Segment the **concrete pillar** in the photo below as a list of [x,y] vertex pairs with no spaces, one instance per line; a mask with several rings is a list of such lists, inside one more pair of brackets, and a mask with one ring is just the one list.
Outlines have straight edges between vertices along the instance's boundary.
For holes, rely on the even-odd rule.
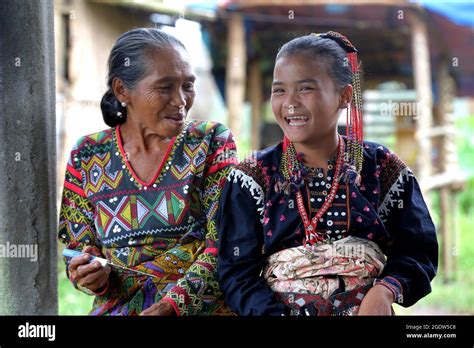
[[8,1],[0,0],[0,209],[0,314],[29,315],[57,314],[57,261],[55,183],[56,154],[55,149],[55,86],[54,61],[53,0],[34,0]]

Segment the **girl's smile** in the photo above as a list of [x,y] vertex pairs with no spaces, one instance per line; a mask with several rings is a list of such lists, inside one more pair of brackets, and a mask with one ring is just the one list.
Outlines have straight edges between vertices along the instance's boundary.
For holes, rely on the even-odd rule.
[[323,140],[336,132],[338,116],[343,106],[342,99],[342,90],[337,87],[327,72],[327,62],[321,59],[317,60],[308,54],[301,53],[281,57],[277,60],[274,71],[274,78],[271,99],[272,110],[277,121],[287,137],[294,143],[300,143],[309,145]]

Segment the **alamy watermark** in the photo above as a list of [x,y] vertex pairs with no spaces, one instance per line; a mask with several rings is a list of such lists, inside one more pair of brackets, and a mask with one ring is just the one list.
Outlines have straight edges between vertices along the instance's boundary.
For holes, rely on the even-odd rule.
[[418,119],[421,110],[421,106],[419,102],[408,102],[396,101],[388,100],[390,101],[381,103],[381,107],[380,112],[381,116],[404,117],[413,117],[413,119]]
[[332,244],[331,247],[327,253],[328,256],[333,257],[350,258],[355,259],[359,259],[364,260],[365,254],[365,246],[362,244]]
[[54,324],[46,325],[31,324],[27,321],[24,325],[19,325],[18,330],[18,338],[45,338],[49,341],[55,341],[56,335],[56,327]]
[[0,258],[29,258],[31,262],[37,262],[38,258],[38,244],[18,244],[10,243],[8,240],[5,244],[0,243]]

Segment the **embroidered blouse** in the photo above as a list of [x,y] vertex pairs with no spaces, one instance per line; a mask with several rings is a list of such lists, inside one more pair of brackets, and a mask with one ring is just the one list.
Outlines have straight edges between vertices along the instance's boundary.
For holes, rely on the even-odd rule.
[[105,258],[116,264],[144,272],[151,276],[134,274],[113,268],[106,288],[98,294],[81,287],[72,280],[75,287],[89,294],[96,295],[91,315],[135,315],[162,299],[171,303],[179,315],[198,314],[221,314],[228,311],[223,305],[216,277],[217,235],[215,219],[222,184],[236,161],[236,148],[231,132],[220,123],[193,120],[187,122],[179,135],[171,139],[168,149],[153,179],[144,183],[133,170],[123,149],[119,126],[81,138],[73,148],[67,166],[59,223],[59,239],[67,248],[81,250],[86,246],[95,246]]
[[[395,289],[397,302],[404,306],[412,305],[431,291],[430,282],[436,274],[438,258],[438,247],[435,228],[415,177],[410,169],[393,153],[383,146],[372,142],[364,142],[363,161],[360,186],[356,186],[354,178],[347,181],[341,180],[333,204],[318,222],[317,230],[329,240],[337,240],[350,235],[371,240],[379,245],[387,258],[387,263],[378,280]],[[302,245],[305,235],[303,223],[297,207],[296,193],[281,190],[282,166],[282,142],[258,153],[255,158],[250,158],[236,166],[231,172],[223,189],[218,225],[219,235],[219,252],[218,271],[221,287],[230,308],[240,315],[280,315],[286,312],[285,305],[279,303],[261,275],[262,270],[269,255],[284,249]],[[328,170],[326,176],[321,168],[312,170],[307,177],[307,191],[302,190],[305,206],[311,208],[310,219],[322,205],[334,179],[335,158],[328,161]]]

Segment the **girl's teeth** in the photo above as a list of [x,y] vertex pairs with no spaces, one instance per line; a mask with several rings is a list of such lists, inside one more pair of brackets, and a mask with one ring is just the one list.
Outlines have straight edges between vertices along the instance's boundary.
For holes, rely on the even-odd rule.
[[301,126],[308,122],[308,118],[305,116],[293,116],[287,118],[289,125],[294,126]]
[[290,120],[289,124],[292,126],[300,126],[305,124],[307,122],[305,121],[301,122],[301,121]]

